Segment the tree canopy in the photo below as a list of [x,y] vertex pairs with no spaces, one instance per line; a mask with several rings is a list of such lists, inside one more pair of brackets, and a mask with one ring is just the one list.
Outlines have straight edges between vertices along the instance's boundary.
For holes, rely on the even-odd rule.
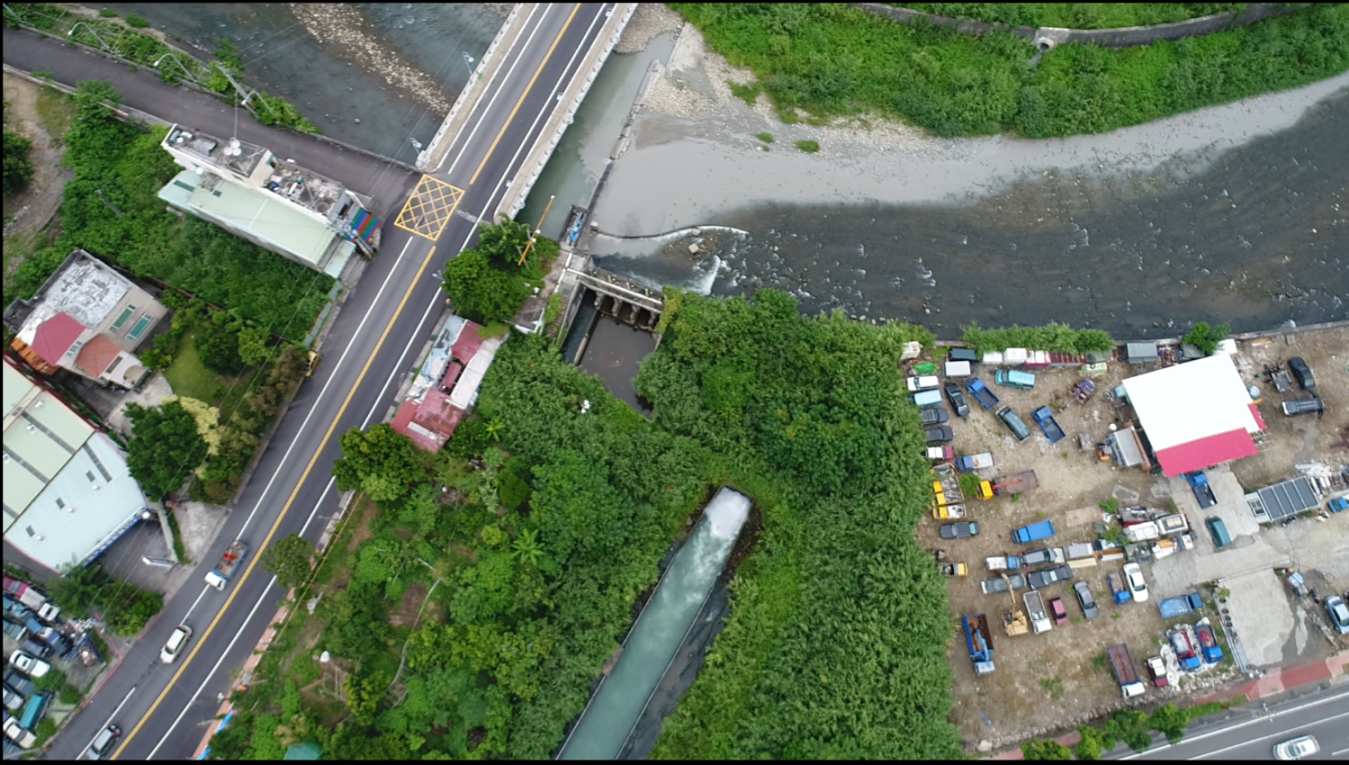
[[333,474],[341,491],[360,489],[377,502],[385,502],[404,497],[419,480],[424,480],[427,457],[411,440],[395,431],[386,423],[375,424],[368,432],[353,429],[341,437],[342,457],[334,463]]
[[128,419],[132,422],[132,436],[129,442],[127,463],[132,477],[136,479],[149,499],[158,500],[181,488],[188,476],[207,456],[207,444],[198,431],[195,418],[177,400],[166,403],[159,407],[147,408],[134,403],[128,404],[126,411]]
[[282,589],[290,590],[302,584],[311,574],[311,561],[314,551],[314,545],[293,532],[288,536],[270,545],[264,553],[260,564],[276,576]]

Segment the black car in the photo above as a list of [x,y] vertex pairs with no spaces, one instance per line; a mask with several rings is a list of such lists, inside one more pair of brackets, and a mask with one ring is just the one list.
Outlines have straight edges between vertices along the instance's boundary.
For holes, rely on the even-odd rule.
[[948,421],[949,417],[947,412],[944,408],[938,407],[937,408],[923,409],[920,413],[922,424],[925,426],[939,425]]
[[977,522],[971,521],[961,521],[957,522],[944,524],[939,528],[939,534],[941,538],[947,540],[977,536],[979,532],[979,526]]
[[1070,566],[1064,564],[1049,569],[1033,572],[1027,576],[1029,586],[1033,589],[1039,589],[1059,581],[1067,581],[1074,578],[1074,572]]
[[967,417],[970,411],[963,394],[958,385],[949,381],[944,387],[944,391],[958,417]]
[[1293,377],[1301,388],[1307,391],[1311,391],[1315,389],[1316,383],[1312,372],[1304,360],[1300,357],[1293,357],[1287,360],[1287,365]]
[[1324,411],[1324,406],[1322,400],[1314,393],[1311,398],[1302,400],[1296,400],[1286,401],[1282,403],[1282,410],[1285,415],[1294,416],[1305,414],[1317,414],[1319,418],[1323,417]]
[[947,426],[931,427],[926,429],[926,443],[931,444],[937,444],[948,443],[953,440],[953,432],[951,428]]

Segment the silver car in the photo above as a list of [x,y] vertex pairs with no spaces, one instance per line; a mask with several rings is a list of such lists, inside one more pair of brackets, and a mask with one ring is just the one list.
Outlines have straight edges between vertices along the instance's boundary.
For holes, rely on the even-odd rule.
[[1307,735],[1285,741],[1275,746],[1273,752],[1276,759],[1283,760],[1296,760],[1306,758],[1319,753],[1319,744],[1314,736]]

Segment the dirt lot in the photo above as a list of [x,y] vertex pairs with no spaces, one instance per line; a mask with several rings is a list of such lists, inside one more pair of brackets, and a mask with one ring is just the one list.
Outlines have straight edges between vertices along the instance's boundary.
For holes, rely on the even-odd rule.
[[[1154,601],[1115,606],[1106,585],[1106,574],[1122,567],[1118,562],[1077,570],[1077,577],[1090,585],[1102,614],[1093,622],[1084,622],[1069,584],[1057,584],[1042,590],[1046,599],[1060,596],[1072,621],[1042,635],[1007,637],[1000,628],[1001,614],[1010,608],[1009,595],[983,595],[979,583],[990,576],[983,558],[1047,545],[1016,546],[1009,539],[1011,529],[1045,518],[1053,519],[1058,534],[1050,541],[1057,547],[1095,539],[1090,522],[1101,519],[1097,506],[1119,488],[1139,495],[1138,503],[1164,508],[1170,500],[1170,480],[1135,469],[1118,469],[1079,448],[1077,433],[1088,432],[1092,445],[1104,438],[1117,413],[1106,392],[1125,378],[1151,370],[1118,363],[1096,381],[1098,394],[1085,405],[1072,401],[1071,388],[1080,378],[1077,368],[1038,371],[1036,391],[1025,391],[993,385],[993,368],[975,371],[1026,422],[1034,435],[1018,444],[1002,423],[972,400],[969,418],[954,418],[955,448],[961,454],[992,452],[996,465],[984,478],[1034,468],[1040,486],[1017,499],[1001,497],[985,502],[969,500],[970,518],[982,524],[978,538],[942,542],[936,532],[941,522],[928,519],[918,529],[919,542],[930,549],[946,549],[954,560],[968,563],[970,576],[950,580],[952,621],[967,613],[986,613],[993,628],[995,674],[975,679],[962,637],[951,648],[956,708],[953,717],[972,752],[979,746],[997,748],[1094,718],[1124,703],[1109,666],[1093,660],[1111,643],[1127,642],[1141,673],[1146,657],[1158,654],[1164,625]],[[1332,451],[1333,423],[1345,424],[1349,398],[1344,366],[1349,357],[1349,328],[1294,335],[1287,346],[1282,338],[1241,345],[1238,367],[1251,383],[1267,361],[1301,354],[1316,373],[1328,413],[1319,423],[1314,417],[1287,418],[1276,408],[1275,395],[1267,395],[1260,408],[1270,430],[1260,455],[1237,463],[1236,472],[1247,491],[1294,476],[1293,462],[1320,461],[1342,463],[1349,453]],[[1068,437],[1052,446],[1030,419],[1030,411],[1045,404],[1058,406],[1055,416]],[[1235,672],[1229,665],[1182,682],[1187,691],[1211,686]],[[1166,692],[1151,688],[1136,702],[1159,703]],[[1183,551],[1172,558],[1197,554]]]
[[7,128],[19,133],[32,142],[29,159],[34,168],[34,176],[22,192],[4,200],[4,278],[8,282],[25,256],[45,243],[38,240],[40,231],[55,214],[61,202],[65,182],[73,177],[71,171],[60,168],[60,162],[64,149],[61,139],[69,128],[76,109],[62,94],[39,86],[20,77],[6,73],[3,77],[4,99],[4,123]]

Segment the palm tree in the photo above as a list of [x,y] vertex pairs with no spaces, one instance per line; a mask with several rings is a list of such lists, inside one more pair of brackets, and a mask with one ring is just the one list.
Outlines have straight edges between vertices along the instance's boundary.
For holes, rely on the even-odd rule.
[[500,433],[504,428],[504,426],[499,419],[494,418],[486,425],[486,431],[496,442],[500,442]]
[[514,542],[512,546],[512,556],[530,566],[536,566],[543,555],[543,549],[537,540],[537,530],[525,528]]

